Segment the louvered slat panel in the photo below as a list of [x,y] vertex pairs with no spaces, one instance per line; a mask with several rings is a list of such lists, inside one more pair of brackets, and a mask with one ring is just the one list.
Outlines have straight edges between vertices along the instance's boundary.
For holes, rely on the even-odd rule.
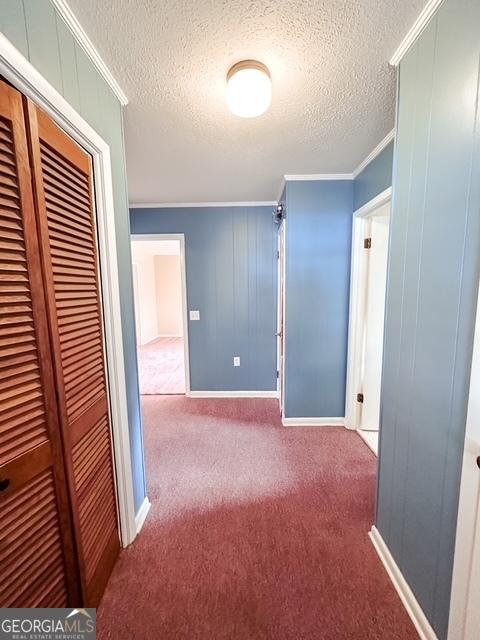
[[44,595],[49,583],[45,576],[57,580],[56,597],[60,591],[66,603],[67,595],[63,564],[62,543],[58,522],[53,477],[51,470],[46,470],[26,484],[19,490],[0,502],[0,520],[2,524],[0,531],[0,563],[1,567],[0,600],[4,607],[26,607],[37,606],[33,603],[42,600],[52,602]]
[[[0,430],[0,466],[20,455],[39,444],[48,440],[43,395],[41,390],[36,339],[33,330],[34,322],[30,291],[23,277],[16,278],[14,269],[13,274],[8,281],[8,287],[0,286],[0,306],[2,318],[10,315],[12,322],[0,323],[0,367],[3,360],[7,367],[7,373],[13,375],[11,359],[20,352],[30,352],[32,356],[29,369],[12,385],[11,380],[4,375],[0,376],[0,424],[2,420],[2,414],[14,406],[21,406],[30,392],[35,389],[40,391],[29,405],[29,413],[33,412],[40,417],[40,423],[29,424],[29,414],[24,415],[24,425],[12,425],[10,436],[14,438],[7,446],[6,441],[6,431]],[[25,273],[27,269],[27,259],[23,237],[23,221],[20,206],[20,192],[16,170],[14,134],[11,123],[7,119],[1,118],[2,126],[2,153],[0,153],[0,193],[2,201],[0,205],[0,247],[11,247],[16,250],[11,254],[0,250],[0,274],[12,273],[12,261],[18,262]],[[15,286],[22,292],[22,296],[12,296],[12,290]],[[28,438],[15,439],[17,433]],[[10,169],[7,179],[4,172],[5,168]],[[15,231],[11,226],[12,220],[15,224]]]
[[[62,362],[71,362],[72,341],[76,339],[85,342],[86,338],[93,334],[101,335],[101,320],[98,304],[98,290],[95,276],[96,272],[95,231],[93,220],[88,177],[61,156],[57,151],[41,140],[40,147],[43,173],[43,184],[47,217],[58,323],[60,328],[75,325],[79,328],[73,328],[66,334],[61,335],[60,342]],[[89,347],[84,353],[85,359],[76,359],[77,366],[71,365],[68,374],[64,376],[65,391],[68,416],[72,421],[79,417],[82,411],[88,409],[88,402],[93,402],[106,392],[104,375],[95,375],[103,372],[103,351],[102,344],[97,342]],[[62,275],[64,266],[72,268],[79,277],[91,277],[94,290],[82,295],[73,282],[69,289],[57,289],[57,278]],[[78,234],[76,229],[68,226],[58,227],[58,210],[75,215],[77,225],[81,227],[82,233]],[[90,369],[86,367],[89,357],[102,363],[99,369]],[[85,335],[84,324],[86,320],[90,320],[90,331]],[[84,384],[89,378],[96,386]]]
[[[73,467],[78,499],[78,507],[82,533],[82,542],[87,580],[91,580],[95,572],[98,560],[98,555],[105,549],[116,526],[116,507],[114,487],[111,468],[109,424],[106,417],[102,417],[97,423],[73,448]],[[92,464],[95,470],[92,476]],[[97,508],[100,503],[102,508]]]
[[103,331],[97,260],[97,238],[91,191],[92,175],[90,157],[40,111],[29,107],[29,120],[32,131],[38,132],[38,141],[33,150],[34,164],[40,169],[41,177],[36,181],[40,232],[47,249],[43,257],[50,284],[47,288],[49,315],[55,334],[53,339],[56,373],[60,395],[60,411],[68,449],[67,461],[72,489],[75,526],[79,542],[83,590],[86,603],[95,606],[103,590],[119,549],[116,498],[103,343]]
[[65,478],[62,460],[58,420],[55,410],[55,398],[44,294],[34,209],[22,99],[19,93],[0,80],[0,477],[9,482],[0,489],[0,607],[16,607],[53,606],[75,600],[77,591],[73,559],[66,559],[63,548],[71,548],[71,532],[68,512],[59,507],[66,504]]

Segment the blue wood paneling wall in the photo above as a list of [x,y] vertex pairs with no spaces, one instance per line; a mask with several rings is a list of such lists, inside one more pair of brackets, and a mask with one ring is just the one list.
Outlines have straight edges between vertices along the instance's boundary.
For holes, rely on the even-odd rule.
[[[277,271],[277,228],[272,219],[273,207],[240,207],[131,209],[131,230],[133,234],[185,233],[188,308],[200,310],[200,321],[189,322],[190,365],[191,389],[197,391],[276,390],[276,371]],[[233,368],[233,355],[241,356],[241,367]]]
[[344,417],[349,298],[353,193],[353,181],[287,181],[286,194],[286,271],[285,284],[286,298],[285,321],[285,417]]
[[438,12],[400,66],[398,116],[393,179],[394,194],[391,229],[383,380],[377,526],[440,639],[446,639],[460,480],[477,294],[480,269],[480,126],[479,116],[480,4],[477,0],[445,0]]
[[377,157],[372,160],[358,176],[354,179],[354,210],[358,209],[376,196],[392,185],[392,176],[393,150],[394,144],[392,140]]
[[139,508],[145,496],[145,482],[141,423],[139,404],[130,250],[127,190],[126,186],[122,108],[119,102],[87,57],[49,0],[0,0],[0,30],[57,90],[70,103],[110,146],[116,222],[118,264],[121,290],[122,324],[127,384],[130,439],[134,480],[135,506]]

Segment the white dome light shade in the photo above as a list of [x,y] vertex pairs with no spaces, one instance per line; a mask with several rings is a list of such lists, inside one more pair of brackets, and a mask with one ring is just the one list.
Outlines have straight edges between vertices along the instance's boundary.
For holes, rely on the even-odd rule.
[[227,75],[227,102],[232,113],[240,117],[247,118],[257,117],[265,112],[270,107],[272,96],[272,85],[270,75],[267,67],[259,62],[251,60],[247,60],[235,64],[229,71]]

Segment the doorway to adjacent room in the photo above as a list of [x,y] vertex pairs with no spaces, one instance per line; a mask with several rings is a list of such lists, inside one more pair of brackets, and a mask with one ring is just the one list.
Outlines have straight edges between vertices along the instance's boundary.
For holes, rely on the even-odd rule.
[[347,381],[346,416],[346,426],[355,429],[377,456],[380,425],[380,404],[384,332],[384,326],[390,217],[390,189],[384,194],[355,212],[352,245],[352,276],[350,310],[349,347]]
[[186,285],[183,235],[164,234],[152,236],[132,236],[132,257],[134,281],[134,291],[140,395],[177,395],[186,394],[189,390],[188,359],[188,335],[186,309]]

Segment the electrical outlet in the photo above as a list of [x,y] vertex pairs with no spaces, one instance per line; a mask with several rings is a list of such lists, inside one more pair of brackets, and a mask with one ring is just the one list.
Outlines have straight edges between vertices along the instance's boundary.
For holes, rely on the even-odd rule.
[[240,367],[241,362],[240,357],[241,356],[234,356],[233,359],[233,366],[236,367]]
[[189,315],[190,320],[192,321],[196,321],[200,320],[200,314],[199,310],[190,310]]

